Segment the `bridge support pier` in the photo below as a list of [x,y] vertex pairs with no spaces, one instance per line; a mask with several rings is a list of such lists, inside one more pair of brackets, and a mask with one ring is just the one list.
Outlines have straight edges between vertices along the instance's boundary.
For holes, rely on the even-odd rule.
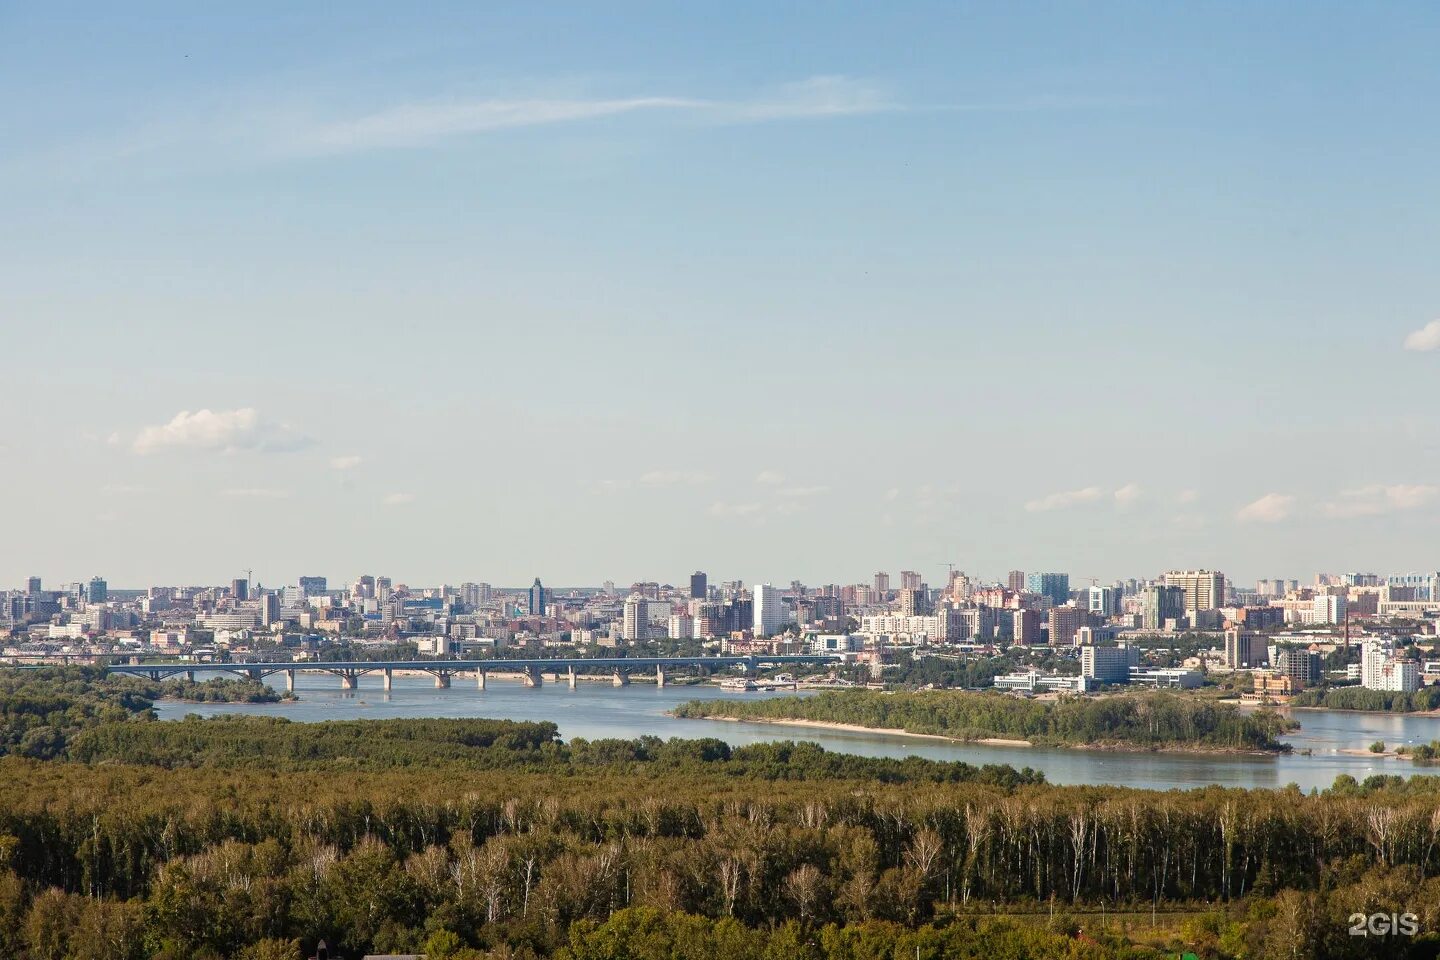
[[568,685],[571,690],[577,689],[577,678],[576,671],[573,665],[568,668]]
[[524,678],[524,682],[527,687],[537,688],[543,685],[543,678],[538,668],[529,668],[525,670]]
[[451,677],[450,673],[444,671],[435,673],[435,685],[436,689],[449,689],[451,686]]
[[286,679],[286,687],[287,693],[293,694],[295,690],[295,677],[296,671],[292,669],[284,671]]
[[656,672],[656,684],[657,688],[664,688],[666,684],[666,678],[663,666],[657,665]]
[[345,670],[340,673],[342,684],[342,690],[353,691],[357,689],[358,683],[358,673],[353,670]]
[[383,691],[388,694],[392,691],[393,681],[393,668],[387,667],[383,669]]
[[187,670],[185,673],[185,677],[187,681],[193,683],[195,680],[195,671],[191,670]]
[[613,672],[612,683],[614,687],[628,686],[630,682],[629,675],[616,667]]
[[483,691],[487,689],[487,678],[485,670],[479,670],[477,673],[477,686],[478,690]]

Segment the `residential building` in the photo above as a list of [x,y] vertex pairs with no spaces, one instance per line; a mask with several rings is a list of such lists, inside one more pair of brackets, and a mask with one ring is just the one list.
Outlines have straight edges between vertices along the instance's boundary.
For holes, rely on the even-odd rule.
[[690,591],[689,595],[691,599],[702,600],[707,598],[708,593],[707,574],[701,571],[695,571],[690,578]]
[[1223,573],[1205,570],[1171,571],[1162,576],[1162,585],[1181,588],[1184,594],[1184,610],[1187,614],[1193,611],[1211,610],[1224,606],[1226,583]]
[[1064,573],[1030,573],[1026,580],[1026,588],[1028,592],[1049,598],[1053,606],[1061,606],[1069,601],[1069,575]]
[[1274,674],[1288,678],[1292,684],[1292,688],[1298,690],[1318,683],[1321,678],[1321,659],[1318,653],[1304,648],[1296,647],[1279,647],[1275,652],[1272,670]]
[[1146,588],[1141,595],[1142,602],[1141,607],[1142,627],[1147,630],[1164,630],[1169,620],[1183,618],[1185,610],[1185,597],[1183,588],[1178,586],[1153,585]]
[[1256,632],[1240,628],[1232,628],[1225,631],[1224,664],[1232,670],[1247,669],[1255,669],[1268,660],[1268,649],[1264,637]]
[[755,636],[769,637],[779,633],[784,623],[784,606],[780,590],[771,584],[757,584],[753,591],[753,618]]
[[1130,669],[1139,665],[1139,647],[1123,644],[1112,647],[1108,646],[1081,646],[1081,675],[1092,679],[1100,683],[1125,683],[1129,681]]
[[1049,644],[1055,647],[1074,645],[1077,631],[1088,622],[1087,612],[1077,607],[1066,605],[1052,607],[1048,612]]

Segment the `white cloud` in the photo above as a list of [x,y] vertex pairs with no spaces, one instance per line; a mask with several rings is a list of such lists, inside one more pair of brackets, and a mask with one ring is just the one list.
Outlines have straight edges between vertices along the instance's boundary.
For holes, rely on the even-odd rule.
[[1327,516],[1338,518],[1349,518],[1380,515],[1393,512],[1415,509],[1433,502],[1440,493],[1440,487],[1433,485],[1402,484],[1388,485],[1377,484],[1340,492],[1338,499],[1325,504],[1322,509]]
[[1296,500],[1295,496],[1279,493],[1269,493],[1242,507],[1237,513],[1237,519],[1246,522],[1274,523],[1284,520],[1292,514]]
[[1426,352],[1440,350],[1440,319],[1436,319],[1406,336],[1403,348],[1409,351]]
[[358,466],[363,462],[363,458],[358,455],[343,455],[330,458],[329,462],[332,469],[344,471],[353,469]]
[[786,478],[783,474],[773,470],[766,469],[761,471],[755,478],[756,483],[767,485],[778,485],[784,482]]
[[1177,501],[1182,504],[1187,504],[1195,502],[1199,496],[1198,490],[1190,489],[1186,489],[1179,492],[1177,496]]
[[167,423],[144,427],[132,442],[132,449],[138,454],[147,454],[166,449],[190,449],[232,453],[244,450],[262,452],[283,452],[301,449],[313,442],[286,425],[272,423],[262,419],[255,408],[214,411],[205,408],[192,412],[182,410]]
[[416,496],[412,493],[397,492],[388,494],[383,498],[382,503],[391,506],[408,504],[414,502]]
[[891,502],[897,500],[901,492],[899,488],[890,488],[884,495],[884,501]]
[[709,478],[704,473],[688,471],[672,470],[653,470],[642,475],[639,479],[640,484],[654,487],[684,485],[698,485],[707,482]]
[[1141,496],[1142,490],[1138,484],[1131,482],[1121,487],[1114,492],[1113,496],[1117,504],[1123,506],[1131,504]]
[[724,502],[714,502],[708,510],[714,516],[733,517],[753,516],[761,512],[763,506],[758,503],[749,503],[735,504]]
[[237,499],[284,499],[291,496],[289,491],[270,488],[229,488],[221,491],[221,496]]
[[1101,499],[1102,493],[1100,487],[1092,486],[1076,490],[1053,493],[1041,498],[1028,501],[1025,505],[1025,510],[1029,512],[1047,512]]

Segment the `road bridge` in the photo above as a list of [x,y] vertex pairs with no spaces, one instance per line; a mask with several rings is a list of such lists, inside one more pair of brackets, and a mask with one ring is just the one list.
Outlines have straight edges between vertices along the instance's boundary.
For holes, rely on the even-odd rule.
[[733,656],[485,659],[475,660],[448,659],[388,661],[201,662],[177,662],[114,664],[107,667],[109,673],[143,676],[156,681],[182,675],[193,681],[196,672],[227,672],[259,681],[277,674],[285,674],[287,690],[293,692],[297,672],[328,673],[338,677],[344,690],[356,690],[360,676],[380,672],[386,692],[391,689],[395,671],[425,672],[434,676],[436,688],[449,688],[455,675],[473,675],[478,689],[485,690],[489,673],[522,673],[527,686],[541,686],[545,673],[564,678],[573,689],[578,675],[610,672],[614,686],[628,685],[631,672],[654,670],[656,686],[665,686],[668,671],[684,668],[701,669],[741,668],[749,675],[766,666],[839,663],[840,656],[829,653],[805,655],[755,655]]

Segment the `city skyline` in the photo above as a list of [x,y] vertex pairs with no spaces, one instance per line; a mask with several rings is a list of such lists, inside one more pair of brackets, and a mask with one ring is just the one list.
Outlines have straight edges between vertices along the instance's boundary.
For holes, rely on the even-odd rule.
[[0,309],[9,364],[0,481],[13,547],[0,560],[0,583],[106,575],[117,586],[230,580],[242,570],[403,570],[434,584],[482,567],[492,582],[573,584],[724,568],[755,582],[824,582],[890,557],[935,576],[949,562],[996,577],[1028,560],[1102,581],[1175,567],[1225,569],[1241,582],[1327,569],[1428,570],[1440,563],[1440,444],[1431,397],[1440,373],[1440,296],[1428,250],[1439,248],[1440,132],[1427,120],[1439,95],[1440,9],[1417,3],[1374,9],[1043,7],[929,4],[855,10],[735,4],[720,24],[698,12],[635,4],[632,16],[516,5],[438,5],[402,18],[361,3],[337,11],[257,4],[241,18],[159,2],[135,7],[12,5],[0,16],[0,218]]

